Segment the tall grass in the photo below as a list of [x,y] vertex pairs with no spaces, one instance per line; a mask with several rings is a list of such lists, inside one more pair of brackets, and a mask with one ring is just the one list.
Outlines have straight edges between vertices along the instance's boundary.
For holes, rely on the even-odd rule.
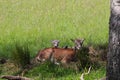
[[5,56],[6,58],[11,51],[11,46],[15,45],[14,41],[20,41],[24,43],[26,40],[30,45],[30,53],[31,53],[33,57],[37,52],[40,49],[51,46],[50,41],[54,39],[58,39],[62,41],[61,42],[60,46],[68,45],[72,46],[73,45],[69,39],[72,38],[86,38],[85,45],[91,44],[94,45],[99,44],[103,44],[107,43],[108,39],[108,28],[109,8],[109,0],[85,0],[87,1],[81,0],[70,0],[72,1],[66,0],[28,0],[1,0],[0,3],[0,52],[0,56]]
[[20,43],[16,43],[14,51],[11,55],[11,58],[15,65],[16,65],[22,69],[24,69],[28,67],[29,64],[30,66],[30,53],[28,47],[29,46],[25,44],[23,45],[24,44],[21,45]]

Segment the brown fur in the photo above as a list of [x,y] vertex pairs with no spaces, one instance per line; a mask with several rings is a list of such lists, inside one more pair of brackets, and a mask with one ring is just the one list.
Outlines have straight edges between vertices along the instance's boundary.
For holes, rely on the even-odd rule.
[[68,63],[73,60],[74,56],[75,58],[75,52],[76,54],[75,49],[69,48],[66,49],[62,48],[53,48],[54,51],[53,58],[57,60],[57,61],[61,61],[61,63]]
[[49,59],[51,54],[53,53],[53,49],[51,48],[46,48],[38,52],[37,57],[36,55],[36,60],[38,61],[42,61],[41,62],[45,60],[48,60]]
[[[37,60],[42,62],[46,60],[50,60],[48,59],[53,58],[55,61],[56,63],[58,61],[62,63],[69,63],[69,62],[74,60],[76,52],[76,50],[71,48],[63,49],[65,48],[47,48],[43,50],[42,50],[37,54],[36,59]],[[52,56],[52,57],[51,58],[51,56]]]
[[69,48],[66,49],[62,48],[46,48],[46,49],[39,51],[39,52],[36,57],[37,60],[40,61],[44,61],[50,59],[51,56],[53,56],[51,57],[57,61],[61,61],[61,63],[67,63],[73,60],[73,59],[75,55],[75,49]]

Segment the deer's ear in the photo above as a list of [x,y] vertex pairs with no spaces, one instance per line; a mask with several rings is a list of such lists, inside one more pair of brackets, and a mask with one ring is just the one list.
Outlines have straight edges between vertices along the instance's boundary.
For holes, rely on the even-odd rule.
[[69,39],[73,42],[75,41],[73,39]]

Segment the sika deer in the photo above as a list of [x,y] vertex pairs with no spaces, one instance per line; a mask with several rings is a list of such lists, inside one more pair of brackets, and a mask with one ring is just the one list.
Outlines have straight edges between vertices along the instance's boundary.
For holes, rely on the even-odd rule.
[[68,63],[74,60],[75,57],[79,49],[80,50],[81,49],[84,39],[75,39],[77,40],[72,40],[75,44],[74,48],[66,48],[68,49],[60,48],[46,48],[42,50],[37,54],[36,58],[37,60],[42,62],[49,59],[53,58],[55,61],[56,63],[56,61],[60,61],[62,63]]

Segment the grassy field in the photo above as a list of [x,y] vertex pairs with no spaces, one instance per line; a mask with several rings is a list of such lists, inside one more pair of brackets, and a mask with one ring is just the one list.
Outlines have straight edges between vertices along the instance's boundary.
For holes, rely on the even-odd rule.
[[[30,73],[25,76],[27,76],[35,79],[36,80],[80,80],[80,77],[82,73],[83,72],[82,70],[82,72],[78,72],[77,74],[74,70],[61,68],[60,67],[53,69],[48,69],[47,67],[47,70],[44,66],[44,68],[37,67],[32,70],[28,72]],[[89,75],[85,75],[84,78],[86,80],[93,80],[97,79],[98,80],[106,75],[105,73],[105,69],[106,68],[102,67],[96,70],[92,69]],[[87,72],[87,70],[85,70],[84,72]],[[56,69],[58,70],[55,70]]]
[[[108,32],[109,10],[109,0],[59,0],[9,0],[0,0],[0,50],[0,58],[3,57],[9,58],[12,52],[15,42],[19,42],[23,45],[25,43],[29,45],[30,52],[32,58],[37,54],[38,50],[42,49],[46,47],[50,47],[51,45],[51,40],[57,39],[61,41],[60,46],[68,45],[73,47],[73,43],[69,40],[72,38],[72,39],[77,38],[85,38],[85,42],[84,45],[91,45],[95,46],[102,45],[106,45],[107,42],[108,44]],[[105,75],[105,71],[104,70],[100,71],[98,68],[98,73],[100,73],[100,77]],[[60,80],[66,79],[67,80],[72,80],[73,77],[71,77],[71,74],[66,76],[71,78],[67,79],[65,76],[64,78],[60,78]],[[96,71],[93,71],[93,74],[89,74],[96,76]],[[81,75],[79,74],[74,76],[75,77]],[[85,79],[88,80],[88,78]],[[93,79],[94,78],[90,79],[93,80]]]

